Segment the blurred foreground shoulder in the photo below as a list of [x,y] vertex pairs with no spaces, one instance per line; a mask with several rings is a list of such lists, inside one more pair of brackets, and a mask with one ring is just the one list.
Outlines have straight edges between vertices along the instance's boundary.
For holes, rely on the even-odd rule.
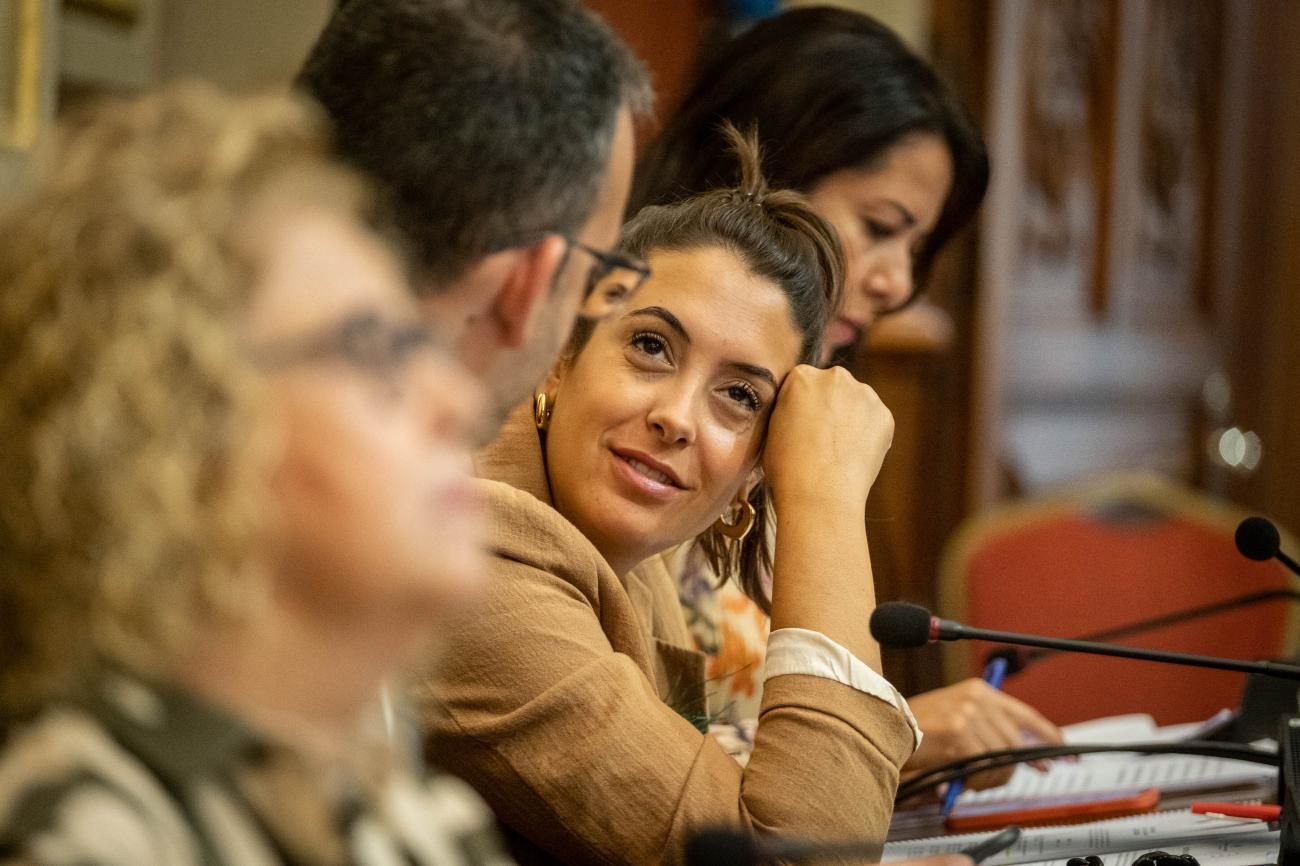
[[109,866],[165,863],[180,866],[202,862],[181,814],[161,784],[89,716],[72,709],[50,709],[27,725],[12,730],[0,758],[0,862]]

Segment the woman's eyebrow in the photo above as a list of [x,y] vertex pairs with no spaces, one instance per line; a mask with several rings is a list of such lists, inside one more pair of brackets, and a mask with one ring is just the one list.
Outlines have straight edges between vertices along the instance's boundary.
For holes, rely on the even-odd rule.
[[876,200],[882,204],[889,207],[897,212],[897,216],[903,224],[905,228],[910,228],[917,225],[917,220],[914,214],[898,201],[891,198],[885,197]]
[[624,318],[642,315],[648,315],[658,318],[678,333],[683,340],[689,344],[691,340],[689,335],[678,317],[668,310],[658,306],[652,306],[630,311]]
[[741,362],[732,362],[732,366],[741,371],[768,382],[774,390],[778,388],[778,384],[775,376],[770,370],[762,366]]
[[[646,315],[658,318],[678,333],[686,343],[690,344],[690,337],[680,319],[667,309],[657,306],[651,306],[631,311],[624,316],[628,318],[641,315]],[[729,363],[731,367],[768,382],[774,390],[779,387],[775,375],[767,368],[758,365],[736,361]]]
[[906,227],[910,228],[917,225],[917,219],[909,210],[896,200],[886,198],[886,202],[897,210],[902,221]]

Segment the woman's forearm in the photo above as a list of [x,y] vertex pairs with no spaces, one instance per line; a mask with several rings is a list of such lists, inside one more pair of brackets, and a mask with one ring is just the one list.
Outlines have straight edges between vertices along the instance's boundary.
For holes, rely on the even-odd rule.
[[868,619],[876,603],[863,510],[835,497],[792,493],[777,500],[777,525],[772,604],[772,629],[795,627],[818,631],[840,644],[878,672],[880,668],[880,650],[868,631]]
[[777,511],[777,538],[773,580],[773,629],[796,627],[817,631],[849,650],[862,662],[879,671],[879,651],[868,630],[868,619],[876,603],[865,529],[865,502],[893,438],[893,417],[874,391],[840,368],[822,370],[800,366],[788,375],[770,423],[763,464]]

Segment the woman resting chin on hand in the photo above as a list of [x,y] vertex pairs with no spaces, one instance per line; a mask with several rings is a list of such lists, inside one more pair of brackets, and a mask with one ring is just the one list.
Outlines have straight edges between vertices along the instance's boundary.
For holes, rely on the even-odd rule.
[[[424,690],[432,759],[471,782],[496,810],[522,861],[576,863],[679,863],[692,830],[721,823],[815,839],[884,838],[901,767],[918,738],[905,702],[884,679],[865,624],[875,603],[863,519],[865,501],[893,436],[893,419],[872,390],[842,371],[812,368],[842,285],[843,263],[834,232],[795,192],[767,192],[759,175],[757,147],[731,134],[743,168],[741,186],[642,212],[626,226],[618,253],[625,264],[644,258],[653,274],[615,316],[582,328],[530,407],[521,407],[477,463],[490,515],[493,578],[484,604],[449,634],[446,655]],[[705,733],[703,656],[694,651],[670,573],[632,571],[647,556],[694,538],[722,571],[752,589],[772,573],[772,631],[765,698],[751,760],[744,769]],[[632,294],[637,267],[598,271],[594,290]],[[780,523],[773,555],[768,536],[774,511]]]

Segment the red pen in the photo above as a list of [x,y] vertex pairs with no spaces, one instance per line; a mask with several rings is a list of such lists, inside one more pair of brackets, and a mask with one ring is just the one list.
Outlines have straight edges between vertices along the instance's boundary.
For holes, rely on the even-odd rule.
[[1281,813],[1281,807],[1276,805],[1245,804],[1222,802],[1194,802],[1191,807],[1192,813],[1221,815],[1226,817],[1256,819],[1266,821],[1277,821]]

